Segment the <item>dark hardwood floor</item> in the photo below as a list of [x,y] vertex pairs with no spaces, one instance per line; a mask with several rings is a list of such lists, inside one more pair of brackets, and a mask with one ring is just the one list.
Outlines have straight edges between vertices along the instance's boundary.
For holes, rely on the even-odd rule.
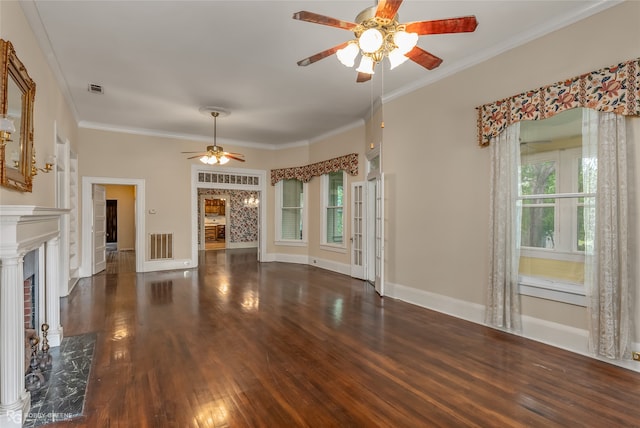
[[96,349],[83,417],[56,426],[93,427],[573,427],[640,427],[640,374],[388,298],[380,299],[369,284],[311,266],[277,263],[257,264],[254,250],[203,251],[199,269],[169,272],[101,274],[81,281],[63,303],[62,320],[66,336],[97,331]]
[[135,251],[132,250],[120,251],[108,248],[106,252],[106,266],[105,273],[108,274],[129,273],[134,272],[135,274],[136,268]]

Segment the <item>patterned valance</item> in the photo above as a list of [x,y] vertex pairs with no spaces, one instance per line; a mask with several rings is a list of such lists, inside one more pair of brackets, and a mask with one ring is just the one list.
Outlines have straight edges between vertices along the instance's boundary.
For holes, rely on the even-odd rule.
[[509,125],[523,120],[536,120],[548,118],[560,112],[579,107],[585,107],[600,111],[613,112],[622,115],[640,115],[640,58],[609,67],[508,98],[478,107],[478,141],[481,146],[489,146],[491,138],[496,137]]
[[284,179],[296,179],[305,182],[309,182],[313,177],[342,170],[353,176],[358,175],[358,153],[354,153],[335,158],[325,161],[319,162],[304,166],[271,170],[271,184],[274,185],[278,182]]

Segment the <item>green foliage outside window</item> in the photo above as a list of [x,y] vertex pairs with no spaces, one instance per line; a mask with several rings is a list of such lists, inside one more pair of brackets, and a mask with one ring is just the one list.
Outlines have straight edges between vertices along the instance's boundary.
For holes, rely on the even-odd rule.
[[[521,245],[530,247],[553,248],[554,244],[555,218],[555,198],[543,198],[539,199],[523,199],[521,238]],[[523,196],[534,195],[552,194],[556,193],[556,169],[554,160],[535,163],[523,164],[521,168],[521,192]]]

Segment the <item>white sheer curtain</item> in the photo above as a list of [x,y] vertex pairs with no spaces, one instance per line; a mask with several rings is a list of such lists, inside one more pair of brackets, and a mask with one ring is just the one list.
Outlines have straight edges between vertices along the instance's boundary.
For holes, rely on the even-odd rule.
[[585,198],[585,286],[588,300],[589,348],[593,354],[612,359],[630,358],[633,335],[633,295],[631,263],[629,256],[631,252],[629,236],[629,176],[627,168],[627,151],[625,117],[614,113],[598,112],[585,109],[583,120],[583,180],[586,193],[596,193],[595,198]]
[[520,308],[518,285],[521,209],[521,202],[518,197],[520,178],[520,146],[519,141],[520,127],[518,122],[506,128],[498,137],[492,139],[490,147],[491,153],[490,226],[490,275],[486,301],[485,323],[492,326],[517,331],[521,329]]

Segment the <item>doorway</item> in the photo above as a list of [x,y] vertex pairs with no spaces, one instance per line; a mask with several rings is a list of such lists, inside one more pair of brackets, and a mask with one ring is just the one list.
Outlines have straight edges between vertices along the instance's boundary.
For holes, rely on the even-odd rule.
[[134,252],[135,244],[135,232],[136,228],[135,217],[135,187],[131,185],[123,185],[105,184],[106,196],[106,240],[108,249],[122,252],[123,251]]
[[203,234],[201,241],[205,250],[217,250],[226,248],[228,217],[229,210],[227,205],[229,200],[229,195],[220,195],[213,197],[203,196],[201,208],[201,222]]
[[376,291],[380,296],[384,296],[384,207],[384,177],[381,173],[370,176],[367,182],[367,193],[369,197],[367,201],[367,222],[368,238],[366,242],[367,249],[366,280],[374,285]]
[[253,248],[258,247],[257,256],[259,261],[266,261],[267,250],[266,245],[266,198],[261,197],[267,193],[267,172],[263,170],[258,170],[239,168],[224,168],[224,171],[214,168],[193,164],[191,171],[192,193],[192,258],[193,266],[197,266],[199,262],[199,251],[203,250],[202,211],[202,196],[218,198],[222,195],[229,195],[225,207],[226,216],[225,239],[226,249]]
[[118,201],[114,199],[106,199],[106,206],[107,210],[106,215],[107,219],[106,240],[108,247],[113,247],[117,250],[118,235],[117,237],[118,228],[117,205]]
[[[80,277],[88,277],[93,275],[93,271],[95,256],[93,249],[95,245],[96,239],[93,229],[94,215],[92,191],[95,185],[117,185],[132,186],[134,196],[132,203],[134,207],[133,212],[135,229],[132,233],[132,242],[127,246],[135,248],[135,272],[144,272],[144,261],[145,251],[144,242],[145,226],[144,221],[145,207],[144,203],[145,199],[145,181],[142,179],[130,179],[102,177],[88,177],[86,176],[82,178],[82,255],[79,273]],[[123,237],[123,233],[118,233],[118,238],[120,242]],[[119,216],[120,220],[123,216]]]

